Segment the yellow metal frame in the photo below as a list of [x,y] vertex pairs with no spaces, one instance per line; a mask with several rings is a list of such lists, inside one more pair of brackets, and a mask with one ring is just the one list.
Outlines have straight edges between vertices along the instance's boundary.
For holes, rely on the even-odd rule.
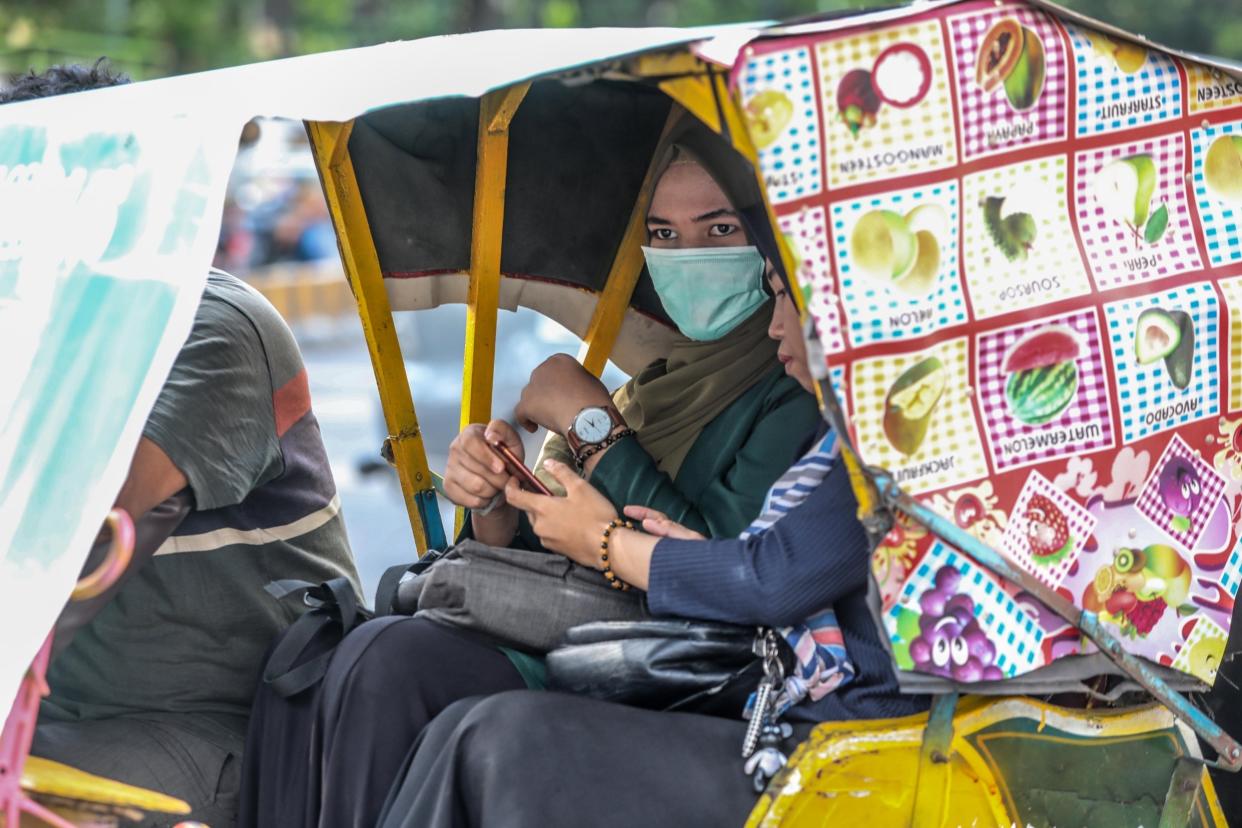
[[584,367],[597,377],[601,374],[613,349],[643,267],[644,261],[641,247],[646,238],[646,218],[654,188],[655,178],[661,159],[661,151],[671,130],[681,115],[680,111],[674,107],[668,116],[645,175],[636,201],[604,286],[599,296],[584,338],[579,358]]
[[[929,828],[977,824],[1012,825],[1018,820],[1006,781],[997,777],[993,762],[974,748],[968,737],[999,722],[1022,717],[1067,732],[1114,742],[1173,727],[1176,720],[1168,710],[1157,705],[1121,711],[1072,710],[1021,697],[994,699],[967,697],[951,720],[946,743],[929,752],[924,736],[933,726],[928,713],[899,719],[827,723],[817,726],[760,798],[746,823],[747,828],[790,828],[836,824],[908,825]],[[1200,781],[1207,810],[1198,812],[1204,825],[1227,826],[1207,770],[1201,767]],[[925,796],[925,762],[935,765],[932,796]]]
[[398,338],[393,323],[393,317],[378,258],[348,147],[354,121],[344,122],[307,122],[308,132],[337,237],[345,273],[356,301],[376,380],[388,431],[387,444],[397,471],[417,550],[421,556],[429,548],[429,533],[419,509],[419,498],[434,490]]
[[529,82],[486,94],[480,101],[473,211],[470,264],[460,422],[462,429],[470,424],[487,422],[491,416],[502,246],[510,123],[529,88]]
[[[480,100],[479,111],[471,240],[471,252],[463,365],[460,426],[463,430],[472,423],[485,423],[491,419],[504,219],[510,124],[531,85],[527,82],[485,94]],[[455,515],[455,534],[460,532],[464,519],[464,509],[457,508]]]

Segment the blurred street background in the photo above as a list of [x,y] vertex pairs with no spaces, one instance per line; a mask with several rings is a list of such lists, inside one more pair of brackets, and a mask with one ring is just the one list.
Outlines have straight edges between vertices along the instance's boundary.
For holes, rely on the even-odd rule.
[[[837,10],[886,4],[853,0],[407,0],[0,0],[0,85],[10,75],[59,63],[92,62],[106,54],[117,68],[140,80],[322,51],[442,34],[497,28],[660,25],[677,26],[799,17]],[[229,188],[215,264],[255,284],[287,318],[300,341],[308,367],[314,403],[342,498],[347,527],[369,596],[385,566],[413,559],[414,545],[394,473],[377,456],[385,431],[371,368],[349,292],[343,279],[331,224],[301,123],[264,119],[251,122],[240,137],[238,158]],[[432,469],[440,472],[458,425],[464,308],[455,306],[397,316],[403,351]],[[1065,0],[1064,5],[1176,48],[1242,60],[1242,8],[1237,0]],[[495,379],[494,414],[509,417],[530,371],[551,352],[577,352],[578,340],[553,322],[523,311],[501,314],[498,351],[506,355]],[[613,388],[625,377],[611,366],[604,380]],[[532,458],[543,435],[528,440],[528,457]],[[452,532],[452,509],[442,508],[447,531]]]

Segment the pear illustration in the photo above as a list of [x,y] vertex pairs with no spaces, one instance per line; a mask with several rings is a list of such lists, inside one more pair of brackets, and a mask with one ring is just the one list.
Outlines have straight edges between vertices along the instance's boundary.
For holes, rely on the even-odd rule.
[[1167,206],[1162,203],[1153,210],[1151,204],[1157,183],[1156,166],[1150,154],[1139,154],[1114,160],[1100,169],[1092,180],[1092,189],[1095,198],[1108,217],[1127,225],[1137,237],[1150,244],[1160,241],[1167,229],[1169,218]]

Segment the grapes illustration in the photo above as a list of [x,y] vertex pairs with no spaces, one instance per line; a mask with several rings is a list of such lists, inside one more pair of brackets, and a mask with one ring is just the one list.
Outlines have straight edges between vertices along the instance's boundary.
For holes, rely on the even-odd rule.
[[996,648],[983,631],[974,615],[974,601],[968,594],[958,592],[961,576],[954,567],[945,565],[937,571],[934,578],[934,588],[926,590],[919,599],[922,612],[919,621],[921,634],[912,640],[908,650],[917,670],[964,682],[1001,679],[1004,675],[994,663]]

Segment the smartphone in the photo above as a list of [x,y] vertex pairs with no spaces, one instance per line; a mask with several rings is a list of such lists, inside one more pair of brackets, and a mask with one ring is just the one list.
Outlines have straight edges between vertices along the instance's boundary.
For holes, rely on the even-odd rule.
[[509,472],[518,478],[523,487],[528,490],[552,497],[554,493],[538,479],[533,472],[524,465],[507,445],[499,441],[494,442],[488,439],[487,443],[494,453],[502,459]]

